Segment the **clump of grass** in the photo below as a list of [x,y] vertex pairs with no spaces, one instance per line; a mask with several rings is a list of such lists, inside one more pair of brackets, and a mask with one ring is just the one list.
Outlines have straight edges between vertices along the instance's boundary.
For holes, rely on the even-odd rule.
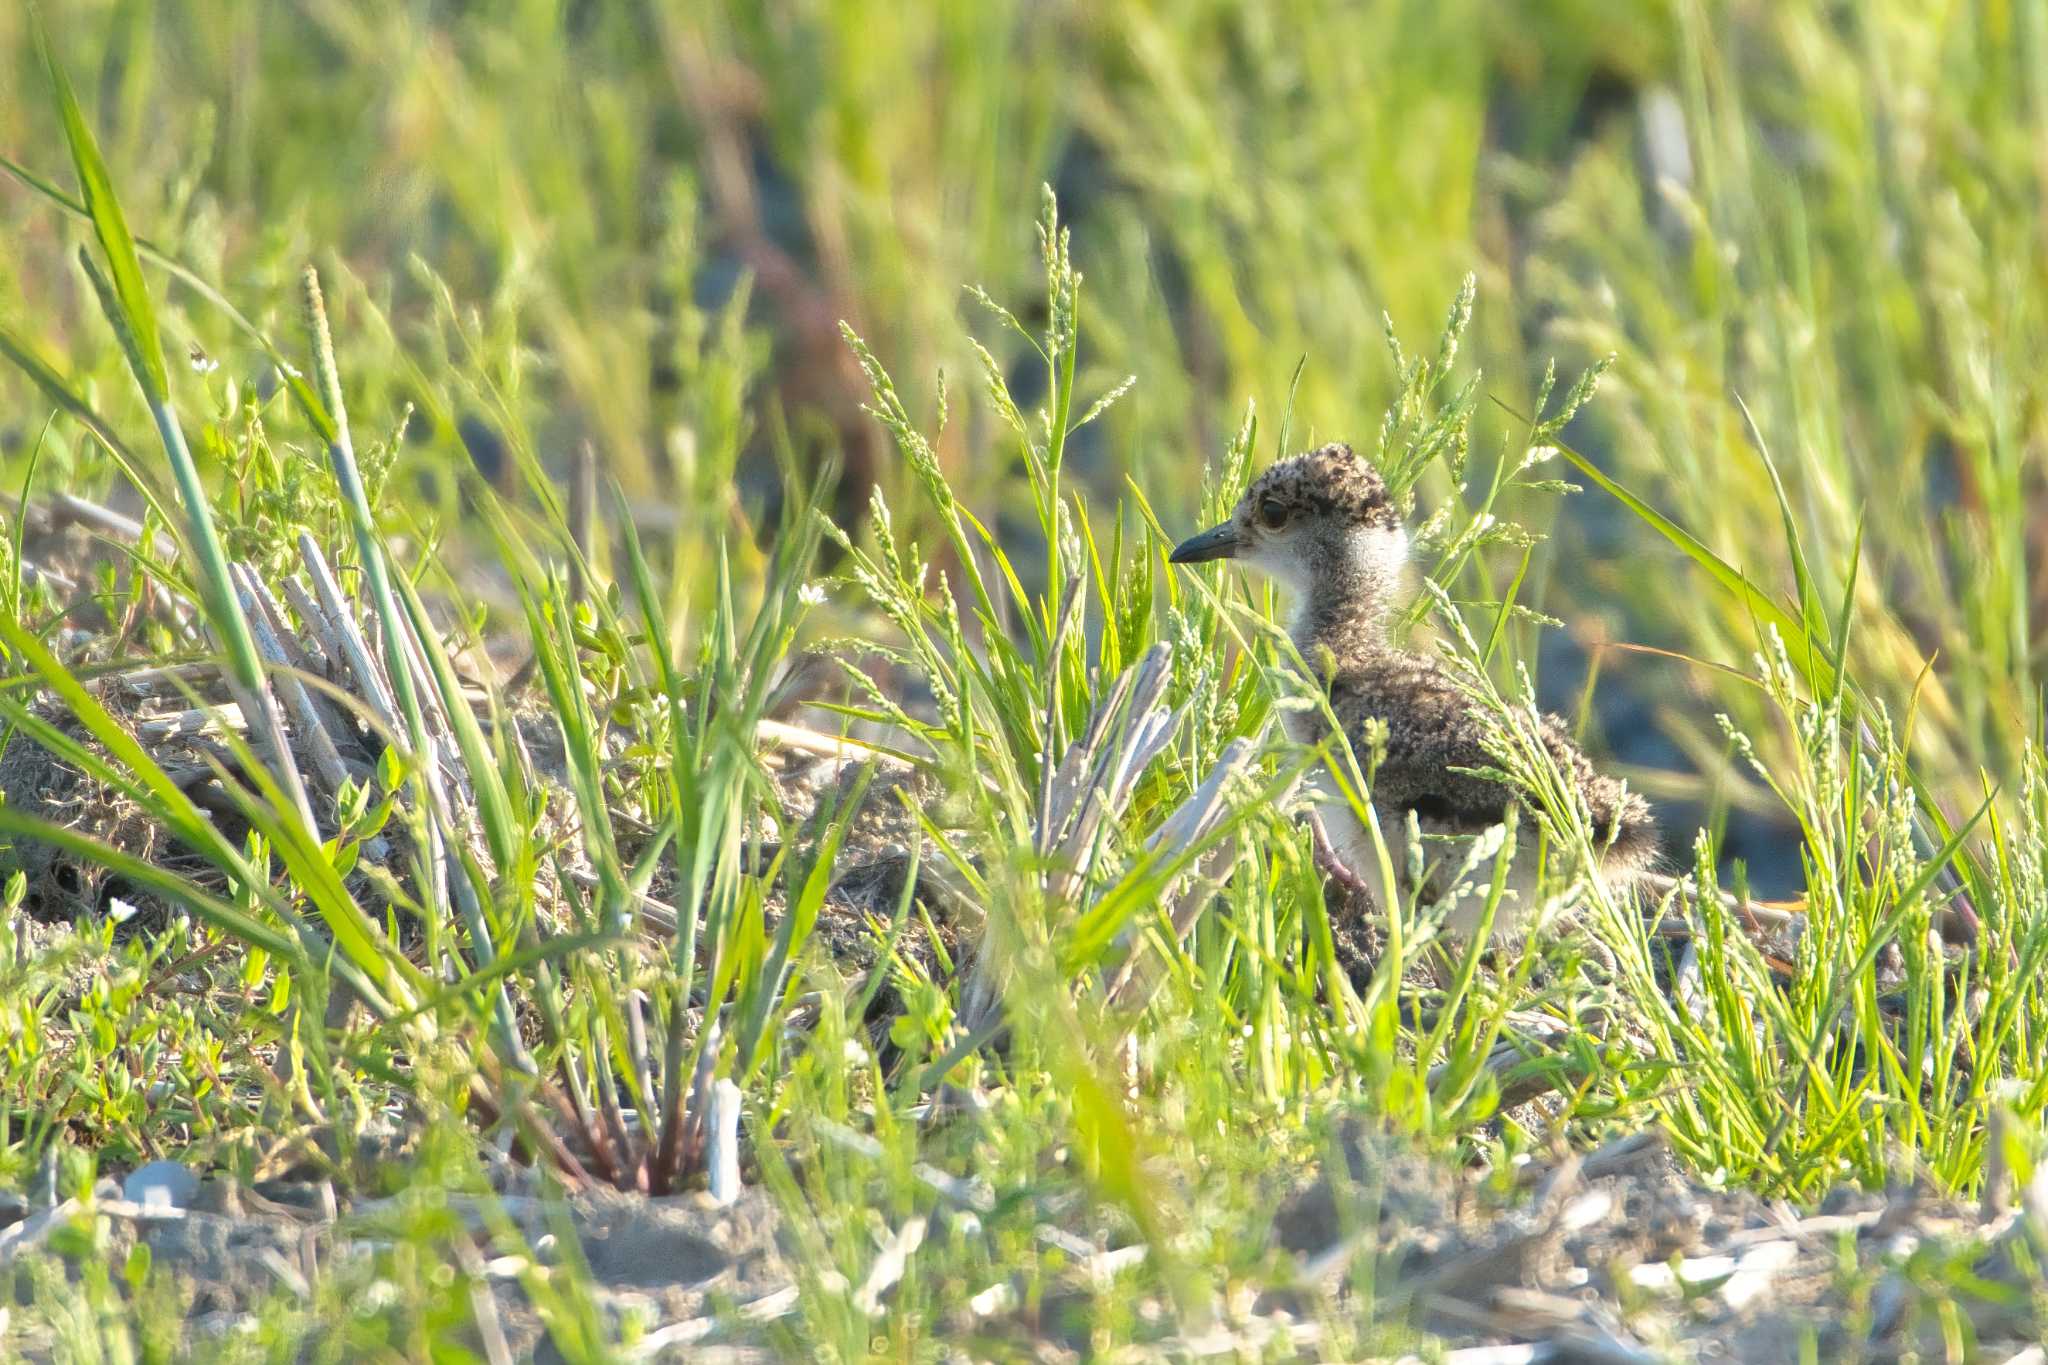
[[[393,558],[356,461],[318,279],[303,281],[314,381],[287,376],[304,420],[327,451],[389,697],[368,709],[388,742],[378,783],[395,798],[414,851],[409,881],[386,887],[389,904],[347,881],[358,846],[368,787],[346,785],[316,811],[290,765],[291,747],[279,728],[271,747],[282,759],[274,781],[241,750],[250,787],[219,773],[254,832],[246,849],[235,847],[75,674],[19,621],[0,623],[15,663],[57,696],[98,749],[79,742],[55,718],[15,697],[0,702],[18,731],[138,805],[143,814],[208,863],[219,891],[54,825],[46,818],[0,808],[0,828],[104,863],[257,955],[254,974],[276,973],[278,998],[301,1006],[288,1019],[280,1048],[295,1059],[294,1082],[282,1099],[308,1121],[359,1100],[366,1077],[408,1071],[400,1055],[434,1059],[399,1088],[413,1103],[434,1109],[465,1093],[490,1121],[552,1153],[563,1173],[662,1192],[702,1171],[720,1086],[760,1066],[831,865],[831,841],[792,873],[804,891],[793,898],[766,959],[758,952],[766,887],[774,880],[739,875],[742,835],[761,806],[753,732],[792,639],[815,535],[797,503],[780,546],[776,589],[745,624],[728,579],[702,637],[699,667],[679,673],[682,637],[671,638],[644,558],[627,524],[642,621],[631,630],[606,598],[583,636],[617,647],[609,658],[579,639],[578,614],[551,569],[520,553],[518,536],[503,517],[505,559],[522,578],[537,669],[556,709],[593,892],[544,905],[533,890],[535,874],[547,863],[569,883],[562,852],[537,836],[551,801],[510,730],[502,697],[479,719],[464,692],[420,589],[392,568]],[[617,848],[602,729],[587,697],[589,659],[606,665],[606,683],[632,683],[659,703],[648,708],[646,804],[634,811],[661,832],[630,868]],[[178,433],[159,361],[138,344],[132,353],[207,552],[181,558],[174,583],[243,620],[204,496]],[[51,66],[88,194],[84,206],[122,262],[120,303],[109,318],[123,334],[154,334],[137,258],[61,71]],[[646,888],[673,840],[685,892],[675,951],[665,971],[638,944]],[[336,988],[370,1015],[367,1030],[317,1023]],[[245,714],[273,712],[272,677],[259,664]],[[404,909],[425,940],[423,972],[389,914]],[[537,1055],[523,1039],[522,1011],[536,1016],[544,1045]],[[741,1026],[729,1032],[707,1023],[731,1005]],[[580,1160],[555,1131],[565,1122],[583,1147]],[[728,1104],[722,1139],[730,1153],[737,1111]]]
[[[764,339],[748,326],[748,287],[698,299],[701,235],[694,186],[646,197],[628,113],[668,89],[669,74],[593,82],[575,125],[611,136],[534,147],[531,180],[494,174],[551,102],[496,103],[471,52],[399,42],[454,213],[533,265],[478,308],[422,265],[427,320],[387,305],[389,283],[301,284],[309,381],[208,274],[133,236],[54,59],[63,125],[84,196],[26,175],[38,201],[90,222],[106,259],[88,258],[113,341],[173,471],[174,493],[123,443],[131,417],[90,360],[69,373],[1,330],[0,346],[59,413],[29,473],[105,460],[152,499],[149,525],[177,528],[182,552],[138,550],[128,586],[201,603],[211,643],[172,622],[122,642],[168,659],[223,652],[253,714],[261,759],[237,748],[228,774],[248,838],[225,836],[91,687],[49,586],[9,575],[0,685],[9,744],[40,744],[144,812],[198,862],[174,870],[1,807],[0,832],[49,840],[187,912],[139,940],[102,924],[54,955],[0,929],[0,1174],[16,1185],[55,1168],[87,1210],[56,1250],[90,1271],[77,1298],[43,1311],[66,1342],[131,1335],[153,1351],[172,1281],[108,1268],[91,1218],[92,1159],[113,1171],[171,1145],[240,1170],[251,1144],[394,1111],[449,1137],[409,1176],[409,1222],[363,1278],[278,1304],[260,1330],[279,1350],[322,1339],[357,1292],[403,1287],[364,1330],[392,1350],[424,1354],[430,1319],[475,1326],[479,1282],[435,1207],[439,1189],[473,1181],[471,1140],[517,1151],[563,1184],[721,1197],[745,1156],[788,1220],[802,1294],[769,1332],[791,1354],[918,1351],[961,1323],[1009,1331],[1004,1303],[1099,1354],[1193,1327],[1280,1271],[1270,1256],[1277,1193],[1316,1157],[1332,1115],[1364,1112],[1441,1159],[1493,1163],[1505,1182],[1539,1145],[1660,1124],[1702,1175],[1797,1198],[1923,1175],[1968,1194],[1982,1182],[1996,1117],[2038,1124],[2048,1065],[2031,1023],[2044,902],[2039,752],[1988,712],[1922,700],[1911,626],[1883,597],[1902,575],[1944,602],[1956,572],[1903,549],[1922,503],[1874,508],[1859,539],[1856,493],[1876,476],[1804,390],[1757,407],[1799,457],[1740,466],[1744,435],[1714,391],[1660,386],[1669,357],[1705,344],[1664,312],[1678,290],[1720,329],[1742,333],[1745,298],[1788,298],[1765,358],[1795,375],[1802,318],[1795,204],[1748,223],[1729,186],[1765,136],[1756,116],[1726,102],[1743,77],[1698,22],[1679,25],[1689,107],[1713,140],[1704,210],[1672,247],[1611,145],[1540,227],[1537,277],[1596,362],[1560,393],[1555,370],[1524,375],[1513,296],[1468,276],[1433,349],[1411,354],[1381,316],[1436,310],[1466,267],[1456,194],[1427,232],[1398,170],[1422,154],[1330,99],[1251,177],[1241,163],[1276,110],[1270,33],[1256,82],[1218,81],[1212,102],[1194,21],[1121,16],[1098,39],[1131,55],[1073,107],[1058,81],[975,85],[962,99],[1091,128],[1110,164],[1134,171],[1083,226],[1115,265],[1084,294],[1073,230],[1046,192],[1038,219],[1037,279],[1004,263],[970,301],[993,324],[953,340],[951,285],[877,245],[896,225],[806,189],[823,255],[843,228],[889,285],[848,330],[872,418],[902,458],[879,474],[861,526],[825,523],[825,480],[800,473],[816,427],[755,429]],[[1457,950],[1426,985],[1445,906],[1388,898],[1387,942],[1374,961],[1346,947],[1356,927],[1334,914],[1284,797],[1310,764],[1332,764],[1368,814],[1372,753],[1298,753],[1274,737],[1275,708],[1316,704],[1262,591],[1167,570],[1164,520],[1194,500],[1189,448],[1222,448],[1199,497],[1213,520],[1265,458],[1387,395],[1370,449],[1426,510],[1414,627],[1455,664],[1523,813],[1464,869],[1474,895],[1497,898],[1506,854],[1540,845],[1561,898],[1591,906],[1500,970]],[[1714,894],[1723,849],[1712,830],[1694,846],[1697,912],[1683,937],[1585,873],[1593,834],[1537,743],[1526,670],[1562,593],[1596,579],[1537,547],[1566,464],[1707,588],[1662,642],[1747,667],[1711,675],[1749,782],[1798,826],[1804,932],[1783,947]],[[852,988],[813,940],[861,782],[813,837],[766,845],[785,818],[757,733],[820,596],[931,707],[849,658],[847,723],[887,728],[891,745],[959,796],[919,825],[903,901],[869,925],[904,1010],[881,1046],[866,1027],[881,975]],[[236,643],[247,632],[223,542],[273,550],[317,529],[394,685],[374,777],[306,791],[264,712],[286,677]],[[1966,596],[1967,675],[2008,696],[2025,656],[2019,573],[2025,407],[1999,385],[1943,398],[1938,421],[1886,410],[1892,435],[1940,427],[1992,492],[1958,530],[2004,547]],[[526,474],[524,493],[446,478],[449,501],[420,512],[401,459],[387,479],[346,414],[405,430],[407,403],[444,454],[466,422]],[[549,488],[555,397],[587,408],[621,487],[607,549]],[[164,336],[239,336],[281,385],[276,401],[212,387],[173,393]],[[972,954],[928,969],[890,951],[924,914],[921,873],[963,889]],[[610,1348],[586,1272],[528,1268],[563,1353]],[[563,95],[578,57],[641,36],[615,16],[562,42],[525,32],[502,59]],[[733,19],[655,21],[680,71],[708,52],[782,56],[795,39]],[[1329,1310],[1333,1342],[1405,1349],[1366,1256]],[[1482,141],[1471,102],[1438,95],[1434,174],[1473,179]],[[488,636],[521,633],[533,690],[463,685]],[[1454,15],[1403,47],[1476,87],[1481,54]],[[745,451],[780,454],[772,531],[733,487]],[[1913,393],[1919,364],[1868,353],[1841,332],[1836,366]],[[1585,284],[1593,230],[1622,222],[1612,310]],[[1956,375],[2029,335],[2025,309],[1948,357]],[[1839,240],[1868,197],[1839,181],[1818,202],[1819,240]],[[954,357],[978,373],[980,399],[897,383]],[[378,881],[354,875],[371,836],[403,833],[408,858]],[[551,241],[532,212],[536,184],[599,188],[564,205]],[[783,145],[818,137],[807,100],[761,114]],[[1212,155],[1175,173],[1140,174],[1160,143],[1199,140]],[[1322,264],[1384,240],[1386,288]],[[1204,371],[1171,317],[1214,322],[1223,361]],[[1329,197],[1355,141],[1395,169]],[[903,18],[889,71],[914,69],[934,32]],[[276,451],[300,440],[324,455],[287,488]],[[661,364],[683,377],[651,400],[623,377]],[[945,157],[901,201],[947,204]],[[455,155],[446,128],[469,122],[499,156]],[[1590,409],[1643,439],[1609,459]],[[644,514],[665,480],[686,505],[673,527]],[[946,31],[997,51],[1002,15]],[[858,54],[813,54],[842,97]],[[1398,108],[1401,87],[1312,74]],[[249,287],[286,311],[297,268]],[[1179,447],[1173,481],[1128,452]],[[1556,1093],[1544,1115],[1502,1107],[1530,1088]],[[1288,392],[1277,425],[1240,396]],[[371,29],[336,24],[344,50],[372,51]],[[486,537],[436,519],[460,498]],[[1156,257],[1146,206],[1175,207]],[[544,777],[528,733],[561,742]]]

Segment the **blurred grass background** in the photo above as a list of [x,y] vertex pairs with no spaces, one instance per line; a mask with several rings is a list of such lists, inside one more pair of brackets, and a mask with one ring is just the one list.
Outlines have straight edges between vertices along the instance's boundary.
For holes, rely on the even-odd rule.
[[[936,411],[936,375],[975,376],[961,280],[1013,301],[1036,287],[1030,235],[1041,183],[1055,187],[1087,280],[1084,390],[1136,374],[1135,391],[1082,434],[1069,466],[1106,506],[1132,480],[1165,518],[1192,519],[1201,477],[1252,400],[1273,419],[1292,402],[1292,441],[1362,439],[1398,383],[1384,335],[1432,336],[1466,272],[1480,283],[1466,357],[1486,374],[1473,448],[1480,470],[1505,453],[1545,368],[1617,357],[1601,395],[1568,434],[1603,467],[1759,581],[1793,594],[1785,516],[1804,544],[1819,601],[1838,601],[1861,525],[1854,668],[1872,692],[1912,719],[1912,751],[1954,819],[1981,800],[1982,775],[2013,785],[2035,724],[2043,568],[2042,328],[2048,321],[2048,6],[2021,0],[1755,3],[1423,0],[875,6],[852,0],[434,3],[423,0],[71,0],[48,13],[138,232],[218,285],[270,332],[289,331],[302,263],[322,264],[364,443],[454,544],[488,554],[460,490],[470,470],[534,497],[560,481],[585,440],[673,556],[677,593],[708,592],[720,534],[762,568],[784,468],[842,470],[837,519],[853,527],[870,486],[901,493],[909,479],[860,407],[863,382],[837,331],[845,318],[888,360],[913,414]],[[1766,890],[1797,889],[1797,848],[1746,768],[1728,763],[1716,711],[1770,745],[1790,743],[1750,684],[1693,662],[1602,647],[1630,641],[1716,663],[1746,664],[1757,631],[1640,524],[1591,495],[1503,509],[1548,532],[1520,596],[1566,626],[1514,652],[1544,662],[1542,692],[1650,794],[1717,824]],[[69,249],[82,230],[14,181],[0,182],[0,314],[126,430],[147,423]],[[186,407],[236,431],[263,418],[276,378],[214,310],[169,286],[165,335]],[[64,165],[23,12],[0,9],[0,151],[43,176]],[[963,500],[1022,509],[1023,465],[984,409],[958,401],[937,452]],[[48,407],[12,367],[0,375],[0,470],[15,489]],[[114,473],[59,423],[35,473],[40,487],[106,488]],[[1041,399],[1042,373],[1005,354],[1020,404]],[[228,439],[197,441],[225,484]]]

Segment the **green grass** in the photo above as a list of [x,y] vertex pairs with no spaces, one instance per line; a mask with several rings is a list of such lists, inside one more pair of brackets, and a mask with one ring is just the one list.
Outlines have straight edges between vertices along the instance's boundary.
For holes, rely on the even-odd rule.
[[[5,744],[57,751],[180,848],[156,862],[0,805],[0,839],[54,841],[185,913],[159,932],[29,933],[13,879],[0,933],[0,1188],[75,1193],[81,1209],[41,1257],[10,1264],[9,1350],[178,1359],[176,1276],[112,1254],[93,1179],[165,1154],[253,1180],[276,1142],[319,1140],[342,1187],[398,1201],[375,1257],[265,1307],[236,1350],[403,1358],[476,1347],[479,1270],[443,1205],[513,1146],[554,1179],[664,1194],[704,1187],[737,1092],[748,1168],[787,1219],[799,1307],[752,1333],[790,1356],[1021,1355],[1043,1334],[1102,1356],[1200,1330],[1245,1286],[1284,1280],[1271,1211],[1346,1116],[1363,1113],[1433,1159],[1509,1173],[1524,1154],[1656,1125],[1697,1176],[1794,1201],[1920,1179],[1962,1198],[2043,1119],[2048,828],[2036,677],[2044,328],[2042,9],[2025,3],[1933,17],[1918,6],[1381,3],[1187,7],[724,5],[661,18],[610,5],[246,7],[187,0],[0,16],[0,69],[24,98],[1,103],[0,475],[24,497],[113,490],[168,536],[87,582],[112,637],[0,536],[0,716]],[[1276,708],[1308,705],[1269,592],[1228,569],[1168,570],[1178,533],[1216,520],[1266,459],[1337,437],[1370,452],[1412,507],[1425,586],[1410,623],[1446,651],[1526,803],[1501,844],[1536,847],[1589,913],[1503,968],[1436,939],[1444,906],[1400,905],[1370,978],[1348,978],[1305,834],[1274,801],[1322,758],[1363,792],[1371,753],[1301,754],[1277,738]],[[756,733],[815,650],[845,683],[828,721],[882,734],[951,795],[920,809],[928,873],[984,915],[971,968],[950,976],[897,956],[885,1047],[861,1018],[873,991],[816,941],[847,811],[790,840]],[[1712,899],[1697,916],[1697,989],[1668,990],[1646,921],[1584,878],[1593,833],[1534,737],[1547,631],[1589,648],[1580,718],[1597,753],[1603,717],[1643,715],[1669,743],[1629,777],[1705,825],[1669,831],[1703,883],[1745,888],[1728,831],[1780,831],[1770,874],[1806,890],[1807,932],[1779,965]],[[389,744],[377,773],[336,784],[276,758],[291,675],[265,658],[231,560],[273,584],[297,568],[302,530],[326,550],[391,688],[368,719]],[[228,787],[247,837],[228,837],[89,685],[111,663],[221,659],[255,720]],[[609,1319],[574,1257],[519,1272],[563,1356],[603,1360],[655,1325]],[[1332,1353],[1397,1354],[1419,1338],[1368,1255],[1319,1307]],[[1504,1078],[1483,1061],[1532,1012],[1566,1041]],[[527,689],[464,687],[490,640],[531,651]],[[357,1138],[389,1117],[431,1136],[402,1168],[359,1156]],[[1561,1096],[1549,1118],[1502,1117],[1500,1086],[1542,1072]],[[562,486],[586,441],[606,478],[591,535]],[[1146,1254],[1110,1274],[1079,1266],[1048,1225]],[[539,705],[564,758],[545,782],[514,712]],[[928,910],[907,898],[866,926],[885,956]],[[1977,937],[1944,955],[1937,929],[1961,913]],[[901,1253],[882,1314],[861,1288]],[[387,872],[363,873],[372,840],[406,850]],[[1930,1298],[1966,1271],[1914,1267]]]

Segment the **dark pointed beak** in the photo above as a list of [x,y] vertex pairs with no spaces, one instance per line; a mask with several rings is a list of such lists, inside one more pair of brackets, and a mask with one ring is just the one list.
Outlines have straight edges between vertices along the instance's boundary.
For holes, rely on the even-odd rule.
[[1223,558],[1235,557],[1240,547],[1239,535],[1235,524],[1227,522],[1189,538],[1178,545],[1169,556],[1169,562],[1175,564],[1188,564]]

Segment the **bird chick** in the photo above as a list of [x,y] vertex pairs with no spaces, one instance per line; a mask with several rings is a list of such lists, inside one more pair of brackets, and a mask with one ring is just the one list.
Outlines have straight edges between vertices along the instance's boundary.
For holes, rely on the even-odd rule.
[[[1405,897],[1419,889],[1408,883],[1407,829],[1411,811],[1424,838],[1424,901],[1439,899],[1463,861],[1465,841],[1506,819],[1515,789],[1473,772],[1498,766],[1483,744],[1484,725],[1469,699],[1437,661],[1394,644],[1389,621],[1400,603],[1410,547],[1406,530],[1380,473],[1341,442],[1277,462],[1254,481],[1227,521],[1178,545],[1169,558],[1178,565],[1230,557],[1268,574],[1292,595],[1289,632],[1302,658],[1325,687],[1336,722],[1364,762],[1368,721],[1385,725],[1384,752],[1368,793]],[[1600,870],[1613,886],[1649,872],[1656,853],[1656,829],[1648,804],[1617,780],[1597,773],[1554,715],[1540,722],[1540,739],[1564,778],[1584,797],[1604,851]],[[1379,863],[1370,834],[1324,774],[1315,804],[1341,870],[1362,883]],[[1536,892],[1535,857],[1518,857],[1493,923],[1494,940],[1514,935]],[[1451,932],[1470,938],[1484,912],[1484,889],[1467,892],[1446,919]],[[1291,711],[1285,720],[1292,739],[1312,746],[1327,738],[1327,722],[1321,711]]]

